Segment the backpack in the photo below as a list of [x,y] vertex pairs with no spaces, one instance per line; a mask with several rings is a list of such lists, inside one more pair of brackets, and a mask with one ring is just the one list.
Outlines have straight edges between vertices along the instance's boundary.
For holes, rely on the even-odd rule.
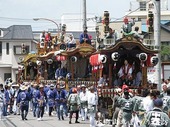
[[26,97],[27,97],[25,92],[21,92],[20,95],[21,102],[20,100],[21,107],[22,106],[26,105]]

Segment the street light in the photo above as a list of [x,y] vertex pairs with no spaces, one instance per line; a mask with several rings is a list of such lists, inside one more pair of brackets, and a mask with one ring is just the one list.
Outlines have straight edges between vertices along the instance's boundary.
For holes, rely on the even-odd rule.
[[46,20],[54,23],[57,27],[57,31],[59,31],[59,27],[57,23],[54,21],[50,19],[46,18],[35,18],[32,20],[36,21],[41,20]]

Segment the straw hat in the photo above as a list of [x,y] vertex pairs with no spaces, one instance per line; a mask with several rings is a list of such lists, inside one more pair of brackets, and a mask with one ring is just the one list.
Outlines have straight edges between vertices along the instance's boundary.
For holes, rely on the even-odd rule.
[[19,84],[12,84],[12,87],[19,87]]
[[66,85],[62,84],[60,86],[61,89],[65,88],[65,86]]
[[10,87],[12,86],[12,83],[8,83],[7,86]]
[[42,84],[38,87],[40,88],[44,88],[44,86]]
[[26,90],[26,86],[23,85],[19,88],[22,90]]
[[83,84],[82,83],[81,88],[85,88],[87,87]]
[[34,85],[33,83],[33,87],[36,87],[37,86],[36,82]]

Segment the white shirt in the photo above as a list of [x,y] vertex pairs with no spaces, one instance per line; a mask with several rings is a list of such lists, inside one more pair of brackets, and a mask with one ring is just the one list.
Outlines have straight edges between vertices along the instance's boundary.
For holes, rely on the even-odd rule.
[[76,42],[74,38],[70,39],[68,39],[67,43],[70,44],[76,44]]
[[97,105],[98,104],[98,100],[97,93],[94,92],[94,93],[89,92],[88,95],[88,104],[91,105]]
[[152,110],[153,110],[154,105],[153,102],[153,101],[150,96],[148,96],[144,98],[143,101],[144,108],[146,112],[146,113]]
[[79,94],[80,100],[81,102],[89,100],[88,99],[87,92],[82,92],[84,91],[80,92],[80,96]]

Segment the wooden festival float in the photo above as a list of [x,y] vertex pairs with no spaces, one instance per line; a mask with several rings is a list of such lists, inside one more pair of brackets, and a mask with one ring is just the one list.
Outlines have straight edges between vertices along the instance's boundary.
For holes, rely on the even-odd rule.
[[[98,93],[100,101],[101,108],[106,109],[108,113],[108,117],[111,118],[112,116],[112,99],[115,93],[114,89],[123,85],[119,83],[119,79],[118,72],[123,64],[125,59],[127,59],[130,65],[133,66],[132,80],[134,81],[137,77],[137,73],[141,73],[141,80],[138,86],[134,83],[134,85],[128,84],[131,89],[142,89],[148,87],[147,74],[147,69],[155,66],[158,62],[157,53],[158,55],[158,47],[155,47],[155,41],[151,39],[141,39],[137,37],[132,33],[128,34],[123,34],[122,38],[115,40],[115,38],[106,38],[106,34],[107,34],[109,30],[109,25],[108,20],[109,19],[105,18],[104,27],[105,38],[101,39],[100,40],[96,30],[96,43],[103,48],[95,48],[89,44],[85,43],[81,44],[77,41],[76,47],[68,50],[65,42],[60,40],[54,45],[49,49],[45,42],[43,49],[39,42],[37,45],[38,54],[28,54],[21,64],[23,65],[25,69],[20,71],[22,76],[19,76],[24,80],[36,80],[37,83],[43,82],[45,83],[56,82],[55,76],[55,72],[58,67],[65,67],[67,71],[70,75],[70,77],[65,78],[67,88],[73,85],[78,85],[85,84],[87,87],[93,85],[98,89]],[[108,16],[106,11],[104,16]],[[151,87],[157,87],[156,86]]]
[[77,40],[76,45],[76,47],[68,50],[67,47],[66,43],[62,40],[58,39],[58,42],[57,42],[49,47],[47,42],[45,42],[42,47],[40,41],[37,45],[37,51],[39,52],[32,54],[28,54],[20,64],[21,65],[23,66],[23,69],[19,69],[19,75],[18,82],[27,81],[35,81],[38,83],[54,83],[58,80],[56,79],[55,78],[55,71],[56,71],[58,67],[63,68],[65,68],[70,76],[63,79],[66,81],[67,88],[72,86],[73,85],[79,85],[84,84],[88,86],[92,85],[96,85],[97,80],[95,79],[96,77],[95,76],[91,74],[91,66],[89,62],[89,57],[90,57],[92,53],[96,52],[96,50],[92,45],[88,44],[85,42],[81,45]]

